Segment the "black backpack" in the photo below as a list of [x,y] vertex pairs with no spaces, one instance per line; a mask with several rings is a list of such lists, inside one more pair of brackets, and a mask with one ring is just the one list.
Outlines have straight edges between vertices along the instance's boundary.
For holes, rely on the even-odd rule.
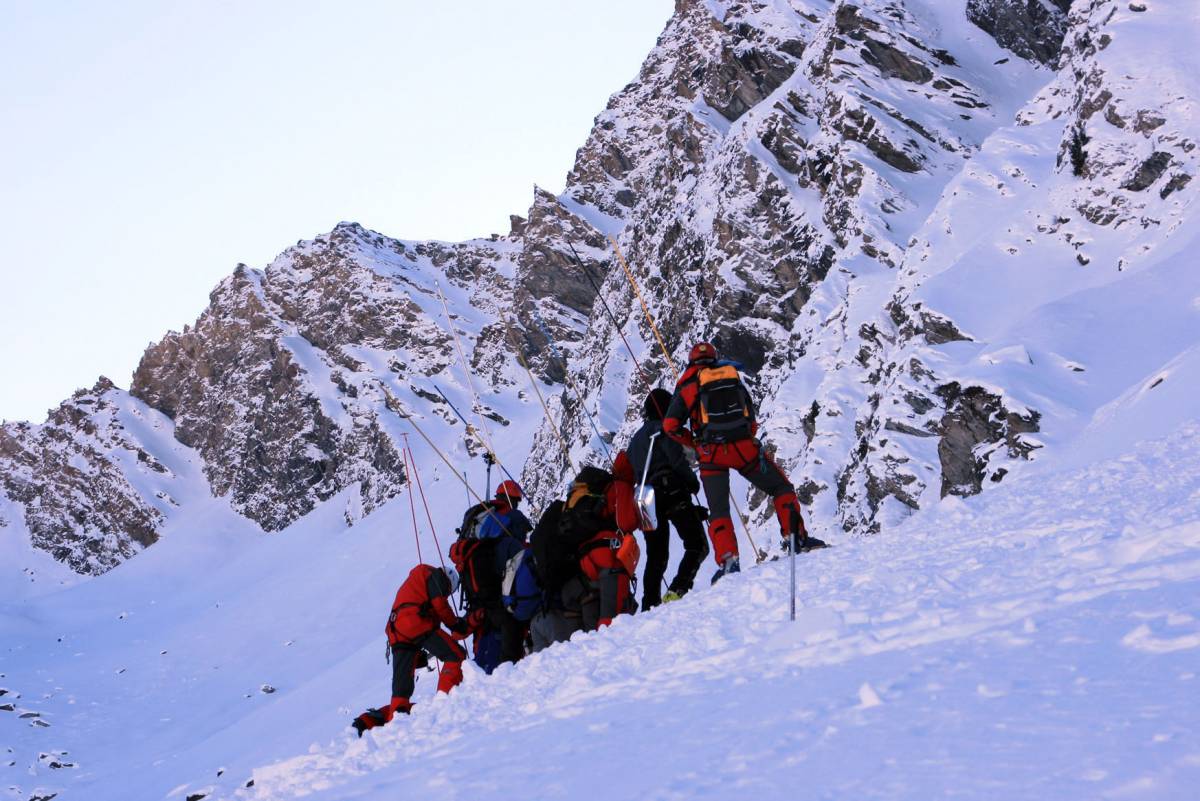
[[731,442],[751,437],[754,412],[750,397],[741,380],[736,367],[730,364],[702,368],[696,373],[697,393],[691,411],[692,420],[698,423],[697,437],[701,442],[718,443]]
[[575,478],[560,515],[559,536],[567,542],[573,543],[576,549],[602,531],[612,529],[607,507],[607,491],[614,477],[606,470],[589,465],[583,468]]
[[530,547],[533,556],[535,573],[541,586],[547,590],[560,588],[575,570],[574,548],[565,548],[559,533],[560,518],[564,502],[556,499],[542,514],[530,537]]
[[463,540],[461,579],[462,592],[468,608],[473,609],[493,607],[501,603],[501,596],[503,573],[496,569],[498,538]]
[[470,507],[465,513],[461,524],[457,531],[461,539],[478,539],[480,530],[484,522],[490,515],[492,506],[487,503],[479,503]]

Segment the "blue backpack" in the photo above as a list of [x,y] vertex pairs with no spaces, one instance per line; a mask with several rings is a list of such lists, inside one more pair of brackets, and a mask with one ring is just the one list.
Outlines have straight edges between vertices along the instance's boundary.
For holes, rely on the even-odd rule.
[[531,550],[523,548],[508,560],[502,585],[502,602],[516,620],[523,622],[530,620],[542,605],[543,593],[535,572]]
[[513,510],[503,513],[496,512],[493,507],[489,513],[485,511],[480,519],[476,536],[480,539],[485,539],[508,536],[520,543],[524,543],[528,533],[532,527],[525,515],[518,510]]

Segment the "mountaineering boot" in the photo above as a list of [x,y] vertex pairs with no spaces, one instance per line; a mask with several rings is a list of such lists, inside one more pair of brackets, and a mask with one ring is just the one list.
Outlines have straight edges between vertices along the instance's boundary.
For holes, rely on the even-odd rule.
[[711,583],[714,584],[721,578],[726,575],[740,572],[740,558],[736,555],[729,555],[724,560],[721,566],[712,577]]
[[[812,536],[802,533],[793,537],[796,549],[796,553],[802,553],[818,549],[829,547],[828,543]],[[788,550],[788,540],[786,537],[781,540],[781,549],[785,555]]]
[[662,603],[664,604],[679,600],[683,597],[682,594],[670,589],[662,598]]

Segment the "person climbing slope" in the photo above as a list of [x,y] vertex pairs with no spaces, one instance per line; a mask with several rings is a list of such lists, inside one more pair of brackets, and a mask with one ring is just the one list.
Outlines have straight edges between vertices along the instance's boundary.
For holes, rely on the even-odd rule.
[[785,547],[789,541],[797,551],[826,546],[824,542],[808,536],[794,488],[788,478],[756,437],[757,429],[754,404],[733,363],[719,360],[716,348],[708,341],[694,344],[689,354],[689,364],[679,380],[663,421],[663,432],[683,446],[695,449],[710,513],[708,532],[718,569],[712,580],[740,570],[738,547],[730,514],[729,469],[736,470],[757,488],[772,496]]
[[635,475],[640,479],[645,474],[647,483],[654,488],[658,528],[644,532],[646,547],[646,562],[642,584],[642,611],[648,610],[662,602],[662,583],[669,559],[670,525],[674,526],[684,545],[684,553],[675,576],[668,587],[667,600],[679,599],[691,589],[695,576],[709,551],[701,520],[708,511],[693,504],[691,496],[699,491],[700,485],[680,444],[662,434],[662,420],[673,396],[669,391],[656,387],[643,402],[643,424],[633,436],[627,450]]
[[398,590],[385,629],[387,636],[393,673],[391,702],[384,707],[370,709],[353,720],[352,724],[360,738],[365,730],[390,723],[396,712],[408,714],[413,706],[410,699],[415,686],[414,673],[418,666],[425,666],[429,655],[443,661],[437,691],[448,693],[462,681],[462,664],[467,652],[442,626],[446,626],[460,638],[467,635],[466,621],[456,615],[448,600],[458,588],[459,576],[453,567],[439,568],[419,563]]
[[631,590],[640,553],[632,532],[639,526],[640,520],[633,494],[633,470],[626,452],[622,451],[615,458],[612,473],[593,466],[585,466],[576,477],[560,514],[560,535],[568,542],[579,543],[577,553],[579,567],[592,590],[581,602],[583,628],[590,631],[610,624],[617,615],[634,611],[636,607]]
[[527,625],[515,619],[505,606],[502,589],[508,562],[525,548],[525,536],[532,526],[524,514],[516,508],[523,496],[516,482],[509,480],[498,485],[495,500],[473,506],[465,513],[458,540],[451,546],[450,557],[462,575],[465,611],[473,636],[473,659],[488,675],[502,662],[516,662],[524,656],[524,642]]

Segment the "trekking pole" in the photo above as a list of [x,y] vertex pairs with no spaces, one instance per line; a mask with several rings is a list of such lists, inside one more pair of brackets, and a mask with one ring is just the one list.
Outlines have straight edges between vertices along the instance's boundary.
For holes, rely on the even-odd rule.
[[588,418],[592,428],[605,452],[607,458],[613,465],[613,456],[598,427],[595,416],[587,407],[583,394],[571,375],[566,356],[559,350],[536,308],[533,307],[532,312],[535,323],[545,337],[556,357],[562,362],[565,375],[569,385],[575,393],[577,400]]
[[[664,341],[644,299],[639,286],[623,255],[615,238],[609,235],[609,240],[624,271],[640,303],[647,321],[652,330],[665,359],[673,374],[677,385],[680,378],[680,374],[671,355],[667,349]],[[741,522],[756,556],[756,564],[760,564],[767,559],[766,551],[758,548],[751,534],[748,520],[742,511],[735,497],[731,491],[730,499],[738,517]]]
[[649,387],[653,386],[652,378],[648,371],[642,366],[624,334],[622,327],[618,322],[616,318],[600,290],[599,286],[588,269],[579,257],[572,244],[567,242],[568,246],[572,253],[575,261],[593,288],[614,328],[620,337],[631,357],[632,363]]
[[485,487],[485,494],[490,493],[491,489],[491,470],[495,460],[491,453],[487,452],[484,456],[486,466]]
[[[488,448],[487,444],[474,426],[466,419],[455,405],[437,385],[433,384],[435,391],[450,407],[455,414],[464,424],[468,430],[485,450],[485,459],[489,454],[494,464],[499,466],[504,475],[515,483],[520,484],[505,467],[497,454]],[[490,487],[490,470],[489,472],[489,489]]]
[[465,355],[449,312],[447,303],[439,283],[434,282],[446,317],[447,325],[453,339],[474,405],[474,411],[479,421],[487,449],[494,453],[494,448],[490,434],[481,411],[482,404],[473,382],[472,373],[466,360]]
[[519,344],[515,340],[515,336],[507,317],[502,316],[501,318],[505,326],[509,341],[526,373],[543,409],[546,419],[559,442],[568,468],[574,473],[574,468],[570,456],[569,449],[558,427],[553,419],[535,378],[525,359]]
[[795,538],[793,534],[788,534],[788,543],[790,575],[790,621],[796,620],[796,579],[795,556]]
[[460,476],[458,472],[443,452],[432,440],[417,423],[411,414],[404,411],[395,397],[382,381],[377,379],[377,383],[385,397],[385,407],[406,421],[422,438],[426,443],[449,469],[456,478],[463,483],[469,497],[485,507],[487,512],[497,523],[505,533],[516,538],[500,518],[492,511],[490,506],[471,488],[469,483],[464,476]]
[[407,454],[406,446],[401,452],[402,461],[408,486],[408,493],[410,500],[410,507],[412,516],[413,532],[419,563],[423,563],[423,558],[421,550],[419,534],[415,510],[415,496],[413,492],[413,483],[412,471]]

